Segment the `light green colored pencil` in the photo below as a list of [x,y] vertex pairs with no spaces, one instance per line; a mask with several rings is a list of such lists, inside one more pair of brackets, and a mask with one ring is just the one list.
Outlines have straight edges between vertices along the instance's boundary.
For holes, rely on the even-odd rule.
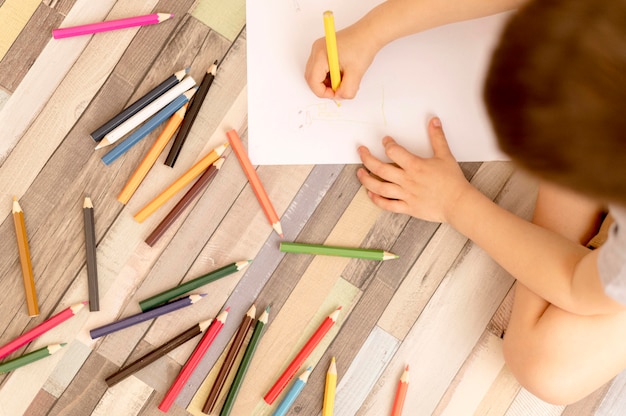
[[320,255],[338,256],[374,260],[380,261],[399,258],[399,256],[382,250],[376,249],[352,248],[311,244],[288,242],[280,242],[280,251],[290,253],[294,253]]
[[61,344],[54,344],[47,346],[11,360],[4,362],[0,366],[0,373],[6,373],[44,358],[49,356],[53,354],[59,350],[67,344],[65,343]]

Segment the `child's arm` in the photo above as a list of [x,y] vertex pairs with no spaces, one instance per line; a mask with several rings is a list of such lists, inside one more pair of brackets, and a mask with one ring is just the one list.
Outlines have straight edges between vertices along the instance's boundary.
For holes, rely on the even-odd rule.
[[305,79],[314,93],[320,97],[333,98],[353,98],[356,94],[362,77],[370,65],[378,51],[390,42],[405,36],[446,24],[490,15],[516,8],[526,0],[473,0],[469,1],[441,0],[387,0],[374,8],[358,21],[346,28],[337,32],[337,41],[340,65],[342,73],[342,82],[335,93],[325,84],[328,68],[325,41],[324,37],[315,41],[305,69]]
[[374,203],[384,209],[410,215],[432,221],[447,222],[481,247],[498,263],[532,291],[554,305],[570,312],[587,315],[623,311],[626,307],[606,295],[599,278],[597,267],[597,251],[591,251],[557,234],[525,221],[495,204],[467,182],[449,149],[442,129],[432,119],[429,125],[429,133],[434,152],[434,158],[421,158],[410,153],[389,138],[382,140],[387,154],[398,166],[380,162],[363,147],[358,149],[364,165],[374,174],[389,182],[381,182],[360,169],[358,175]]

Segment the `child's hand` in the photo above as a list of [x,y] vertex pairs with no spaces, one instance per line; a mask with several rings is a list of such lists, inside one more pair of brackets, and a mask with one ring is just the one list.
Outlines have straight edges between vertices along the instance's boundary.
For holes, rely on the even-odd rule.
[[398,213],[408,214],[415,217],[436,222],[448,222],[452,210],[462,194],[472,187],[466,179],[449,148],[439,118],[429,120],[428,131],[434,154],[433,158],[422,158],[409,152],[388,136],[383,139],[386,154],[395,164],[383,163],[371,154],[367,148],[361,145],[358,150],[361,159],[366,168],[381,179],[376,178],[363,169],[359,169],[357,175],[361,183],[368,191],[368,195],[375,204],[383,209]]
[[336,33],[339,62],[341,74],[341,82],[337,90],[333,91],[330,86],[330,81],[328,77],[329,69],[325,38],[318,39],[313,43],[311,52],[305,68],[305,79],[314,94],[322,98],[345,99],[351,99],[355,97],[360,85],[361,80],[364,74],[369,67],[379,49],[373,43],[367,34],[363,34],[356,24]]

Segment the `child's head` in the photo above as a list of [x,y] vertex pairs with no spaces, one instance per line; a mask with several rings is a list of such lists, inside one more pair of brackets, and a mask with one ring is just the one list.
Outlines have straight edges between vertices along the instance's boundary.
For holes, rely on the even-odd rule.
[[484,94],[489,114],[501,147],[514,161],[542,178],[608,202],[616,202],[626,205],[626,0],[534,0],[513,16],[506,27],[493,57],[487,77]]

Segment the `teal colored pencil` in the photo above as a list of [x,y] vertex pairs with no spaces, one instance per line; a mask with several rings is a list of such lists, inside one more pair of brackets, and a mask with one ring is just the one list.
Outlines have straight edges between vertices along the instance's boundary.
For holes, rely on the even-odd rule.
[[235,401],[240,389],[255,352],[268,321],[270,306],[267,306],[263,313],[259,317],[252,334],[251,338],[245,351],[224,403],[219,416],[228,416],[233,408]]
[[352,248],[311,244],[288,242],[280,242],[280,252],[318,255],[337,256],[381,261],[398,258],[400,256],[378,249]]
[[294,383],[284,398],[274,412],[272,416],[282,416],[286,415],[289,410],[298,396],[301,392],[305,386],[312,371],[312,367],[308,367],[300,376]]
[[14,359],[5,362],[0,365],[0,373],[6,373],[34,362],[40,360],[53,354],[59,350],[67,344],[64,343],[62,344],[55,344],[47,346],[37,350]]
[[226,276],[241,270],[248,266],[252,260],[246,260],[233,263],[198,277],[180,285],[167,290],[142,301],[139,304],[142,311],[144,312],[178,297],[195,289],[205,285]]

